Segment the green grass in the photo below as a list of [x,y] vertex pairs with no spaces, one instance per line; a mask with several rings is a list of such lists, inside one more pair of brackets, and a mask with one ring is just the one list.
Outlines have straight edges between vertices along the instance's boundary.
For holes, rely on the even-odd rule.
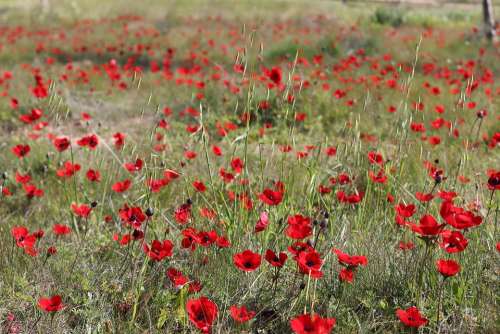
[[[397,319],[394,311],[416,305],[429,321],[419,333],[498,333],[498,194],[487,190],[488,170],[499,168],[498,148],[487,148],[480,138],[498,133],[498,51],[471,30],[480,23],[480,8],[405,8],[395,11],[376,5],[289,1],[170,1],[164,5],[152,0],[129,4],[117,1],[99,3],[88,0],[56,4],[50,13],[40,14],[37,2],[1,2],[9,9],[2,14],[5,27],[23,26],[29,30],[53,29],[66,34],[68,40],[48,42],[45,36],[24,37],[0,52],[0,76],[8,69],[14,78],[0,88],[9,95],[0,99],[0,172],[4,173],[0,185],[14,194],[0,199],[0,334],[18,327],[21,333],[189,333],[197,331],[186,315],[186,300],[205,295],[217,304],[219,311],[213,333],[290,333],[290,319],[305,312],[338,319],[334,333],[389,333],[412,332]],[[424,204],[415,199],[415,192],[456,191],[455,204],[483,218],[482,224],[463,233],[470,242],[465,252],[448,255],[435,244],[429,246],[410,229],[396,226],[394,205],[398,203],[414,203],[418,210],[410,220],[416,223],[426,212],[442,222],[439,198]],[[233,255],[247,249],[263,255],[267,249],[286,251],[293,241],[283,234],[289,216],[299,213],[316,221],[310,241],[324,260],[323,278],[316,280],[300,273],[291,255],[279,273],[264,260],[258,270],[244,274],[233,265]],[[174,244],[174,256],[157,263],[147,259],[140,240],[121,247],[112,237],[130,231],[120,221],[119,210],[124,204],[154,211],[144,230],[147,241],[170,239]],[[192,79],[205,81],[205,89],[181,85],[148,70],[151,59],[161,63],[167,47],[176,48],[171,71],[191,66],[190,53],[197,53],[196,61],[206,65]],[[182,231],[186,226],[226,236],[233,246],[225,248],[198,246],[194,252],[181,248]],[[368,258],[368,266],[358,268],[353,284],[338,281],[340,268],[332,247]],[[113,58],[122,67],[132,55],[143,69],[140,74],[119,70],[127,90],[112,86],[102,67]],[[31,233],[42,229],[46,234],[36,242],[37,257],[28,256],[12,239],[11,228],[25,225]],[[124,22],[103,21],[86,33],[75,26],[76,20],[111,18],[123,13],[143,15],[142,21],[128,23],[131,34],[120,40]],[[48,125],[35,140],[26,136],[34,131],[17,118],[36,107],[42,109]],[[198,294],[175,288],[165,274],[168,267],[174,267],[203,286]],[[449,68],[460,83],[460,94],[451,94],[448,80],[423,73],[426,62]],[[36,99],[27,88],[35,84],[30,67],[40,68],[44,79],[52,78],[48,98]],[[268,89],[259,78],[263,67],[279,66],[283,71],[283,90]],[[266,188],[272,188],[275,180],[285,183],[283,203],[267,207],[257,196]],[[44,190],[44,197],[29,199],[15,179],[16,171],[30,174],[35,185]],[[65,308],[53,317],[36,307],[40,297],[61,294]],[[367,160],[370,150],[383,154],[386,184],[373,183],[367,173],[378,169]],[[439,257],[457,260],[463,269],[457,276],[443,280],[434,264]],[[469,59],[476,62],[472,77],[483,82],[469,97],[464,91],[468,81],[456,73]],[[249,323],[238,325],[229,316],[230,305],[244,305],[258,313]],[[239,156],[246,165],[233,183],[224,183],[219,176],[220,167],[231,172],[231,160]],[[149,190],[146,180],[162,178],[166,168],[182,174],[155,194]],[[332,186],[332,193],[321,195],[317,188],[343,172],[354,178],[352,184]],[[435,147],[410,130],[410,122],[425,122],[428,136],[439,135],[443,141]],[[176,224],[174,211],[189,199],[193,202],[193,217],[187,225]],[[364,199],[357,205],[340,203],[336,191],[364,191]],[[70,136],[73,150],[57,153],[47,135]],[[87,220],[76,216],[70,209],[71,203],[98,203]],[[444,128],[433,130],[429,124],[438,116],[450,121],[461,133],[457,139]],[[65,180],[55,174],[67,160],[80,164],[82,170]],[[100,142],[95,150],[77,147],[76,140],[89,133],[98,134]],[[425,160],[443,169],[446,178],[437,186],[424,167]],[[29,143],[31,151],[25,159],[17,159],[9,150],[19,143]],[[175,110],[167,130],[156,127],[166,105]],[[122,195],[111,191],[112,184],[129,177],[134,185]],[[270,225],[263,233],[253,233],[262,211],[268,212]],[[141,157],[145,168],[132,175],[122,165]],[[89,167],[101,171],[101,182],[91,184],[84,176]],[[121,150],[113,147],[112,134],[126,132],[126,144]],[[52,231],[54,224],[65,224],[73,229],[69,235],[57,237]],[[251,197],[253,208],[247,211],[242,200],[231,200],[230,192]],[[178,116],[188,105],[203,114],[200,118]],[[230,121],[238,127],[223,137],[217,129]],[[132,50],[137,44],[153,45],[154,55]],[[208,188],[204,193],[196,192],[191,183],[201,179]],[[209,208],[217,214],[212,220],[200,215],[199,208]],[[474,110],[457,104],[459,98],[478,103]],[[484,107],[489,114],[480,124],[474,112]],[[414,250],[400,251],[399,241],[414,242]],[[89,74],[89,82],[74,81],[80,70]],[[186,125],[203,125],[203,131],[186,133]],[[211,145],[219,145],[225,154],[219,158],[212,153]],[[442,89],[437,97],[424,87],[426,83]],[[234,73],[234,63],[247,65],[246,73]],[[20,100],[19,110],[9,107],[10,96]],[[271,108],[263,111],[257,108],[260,101],[269,100]],[[389,89],[386,82],[392,77],[402,89]],[[338,148],[334,158],[324,154],[329,145]],[[447,108],[442,116],[432,111],[437,103]],[[424,102],[426,111],[414,111],[413,102]],[[340,100],[331,95],[339,88],[348,94]],[[134,36],[153,28],[159,36]],[[185,159],[185,150],[196,151],[196,160]],[[313,64],[313,56],[323,54],[322,66]],[[57,255],[45,256],[49,246],[57,246]],[[254,116],[248,124],[240,118],[245,112]],[[92,114],[90,122],[81,121],[81,112]],[[34,47],[45,42],[46,51],[36,53]],[[293,151],[285,155],[281,145],[293,145]],[[230,91],[222,81],[241,89],[238,93]],[[294,119],[299,112],[307,116],[302,123]],[[296,96],[293,104],[286,101],[290,91]],[[458,181],[458,175],[470,178],[469,184]],[[64,51],[61,56],[51,52],[52,46]],[[165,151],[154,150],[155,144],[165,144]],[[117,51],[102,51],[103,46],[115,46]],[[308,151],[308,156],[298,160],[296,154]],[[391,105],[398,109],[394,115],[386,111]],[[46,58],[54,57],[54,64],[46,66]],[[394,195],[395,203],[387,202],[388,193]],[[73,71],[66,68],[68,59],[72,59]],[[223,73],[220,80],[210,79],[216,73]],[[88,46],[83,53],[73,46]],[[395,69],[387,75],[381,72],[390,67]],[[492,89],[491,97],[486,96],[484,88]],[[198,91],[205,94],[201,101],[196,98]],[[492,83],[483,73],[491,71]],[[209,39],[218,45],[211,49]],[[220,21],[209,18],[220,14]]]

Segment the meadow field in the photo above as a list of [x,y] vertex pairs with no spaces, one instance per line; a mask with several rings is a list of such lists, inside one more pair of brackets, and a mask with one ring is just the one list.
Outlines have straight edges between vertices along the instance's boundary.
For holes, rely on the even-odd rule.
[[0,333],[267,333],[271,334],[388,333],[500,333],[500,238],[497,227],[500,201],[500,46],[484,38],[480,3],[397,5],[371,2],[314,0],[119,1],[22,1],[0,0]]

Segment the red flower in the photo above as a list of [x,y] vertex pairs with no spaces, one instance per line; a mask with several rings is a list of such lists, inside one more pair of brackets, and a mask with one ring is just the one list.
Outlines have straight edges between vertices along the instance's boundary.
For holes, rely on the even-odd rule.
[[441,233],[442,241],[439,246],[448,253],[455,253],[463,251],[468,246],[468,241],[463,235],[460,231],[455,231],[445,230]]
[[171,257],[173,253],[172,251],[173,249],[173,243],[169,240],[163,240],[165,241],[161,242],[158,240],[153,240],[150,248],[147,244],[143,244],[143,249],[147,256],[153,260],[156,261],[160,261],[164,259],[166,257]]
[[166,274],[167,276],[175,287],[181,287],[188,283],[188,278],[183,275],[180,271],[174,268],[170,267],[169,269],[168,267]]
[[41,298],[38,300],[38,304],[39,308],[47,312],[56,312],[62,310],[64,306],[62,302],[62,298],[58,295],[55,295],[49,298]]
[[266,75],[274,84],[278,85],[281,83],[282,77],[282,73],[281,68],[277,67],[274,67],[270,70],[266,71]]
[[415,213],[416,209],[415,205],[413,204],[406,205],[402,203],[401,203],[396,206],[396,210],[397,214],[403,217],[407,218],[411,217]]
[[53,226],[53,230],[54,234],[59,235],[65,235],[70,233],[71,232],[71,228],[65,225],[61,224],[56,224]]
[[416,307],[412,306],[406,310],[397,309],[396,314],[400,320],[403,324],[409,327],[413,327],[417,328],[427,324],[428,320],[421,315],[419,311]]
[[42,197],[44,193],[42,189],[40,189],[35,186],[31,184],[23,184],[23,188],[28,198],[38,197]]
[[31,181],[31,176],[29,174],[23,175],[17,171],[16,170],[15,179],[17,183],[25,184]]
[[277,205],[281,203],[283,197],[283,193],[279,191],[274,191],[270,189],[266,189],[259,195],[259,199],[263,202],[268,205],[273,206]]
[[203,296],[198,299],[192,299],[187,301],[186,307],[189,319],[194,325],[204,333],[210,333],[213,323],[216,318],[218,313],[218,309],[216,304],[207,298]]
[[125,180],[120,182],[116,182],[112,187],[112,190],[118,193],[120,193],[124,192],[129,189],[131,185],[131,181],[128,179]]
[[338,260],[340,264],[345,265],[349,267],[356,267],[360,265],[365,266],[367,265],[367,258],[364,256],[352,256],[345,253],[344,253],[338,249],[334,249],[332,250],[337,256]]
[[354,279],[354,270],[349,268],[342,268],[340,272],[339,273],[339,280],[343,282],[345,282],[352,283],[352,282]]
[[202,182],[198,180],[195,181],[194,180],[192,184],[195,189],[200,192],[204,192],[206,191],[206,187],[203,182]]
[[487,180],[488,188],[488,189],[493,190],[491,191],[500,190],[500,171],[492,171],[489,175],[488,182]]
[[124,145],[125,141],[125,135],[123,134],[118,132],[113,135],[114,143],[116,149],[119,149]]
[[33,247],[36,241],[36,237],[33,235],[29,235],[29,230],[25,227],[22,226],[18,227],[13,227],[11,230],[11,234],[14,238],[16,242],[16,245],[21,248],[28,247]]
[[72,176],[81,169],[81,166],[78,164],[74,164],[70,161],[66,161],[64,164],[64,167],[56,171],[57,176],[64,178],[68,178]]
[[83,137],[81,139],[77,140],[77,145],[84,147],[88,147],[93,150],[94,149],[96,148],[99,142],[98,138],[95,134],[91,134]]
[[30,146],[28,145],[22,145],[21,144],[14,146],[11,150],[19,159],[23,158],[29,154],[30,150]]
[[321,269],[323,262],[318,252],[317,253],[314,249],[310,249],[312,250],[300,252],[297,258],[297,262],[299,266],[300,271],[305,274],[309,275],[314,278],[319,278],[323,276],[323,272],[322,274]]
[[141,170],[143,166],[143,161],[140,159],[135,159],[137,160],[133,163],[125,163],[124,166],[130,173],[133,173]]
[[182,225],[187,223],[191,217],[191,204],[187,203],[185,203],[175,210],[174,215],[176,222]]
[[312,234],[312,229],[310,219],[299,214],[289,217],[287,223],[288,221],[288,226],[285,232],[287,236],[293,239],[304,239]]
[[86,173],[86,177],[89,181],[94,182],[99,182],[101,178],[100,172],[97,170],[89,169]]
[[249,250],[246,250],[241,253],[235,254],[233,258],[234,263],[237,268],[243,271],[250,272],[255,270],[260,266],[261,262],[261,257],[260,255]]
[[383,156],[379,153],[371,151],[368,154],[368,158],[370,163],[373,164],[377,164],[382,165],[383,163]]
[[424,237],[430,237],[435,236],[440,233],[444,226],[444,224],[439,225],[433,216],[431,215],[425,214],[420,220],[419,225],[415,224],[410,224],[412,231],[413,231],[419,234]]
[[72,211],[79,217],[88,218],[92,209],[90,207],[85,204],[78,205],[74,203],[72,203],[71,206]]
[[436,262],[437,269],[445,278],[448,277],[454,276],[460,271],[461,267],[456,261],[452,260],[445,260],[441,259]]
[[427,202],[431,201],[434,197],[435,196],[431,193],[425,194],[420,192],[416,192],[415,196],[419,201],[423,202]]
[[66,137],[58,137],[60,138],[56,138],[53,140],[53,144],[57,151],[60,152],[61,152],[67,149],[71,144],[70,140]]
[[282,252],[278,253],[280,254],[278,255],[274,252],[272,250],[268,249],[265,254],[265,260],[271,265],[275,267],[283,267],[283,266],[286,261],[288,257],[286,253]]
[[235,173],[240,174],[243,168],[244,168],[244,164],[242,160],[239,158],[234,158],[231,162],[231,167]]
[[32,109],[30,114],[26,114],[20,115],[19,119],[23,122],[27,124],[30,124],[42,117],[43,112],[39,109]]
[[240,323],[244,323],[250,320],[255,316],[256,312],[252,311],[248,311],[246,307],[244,305],[240,307],[234,305],[230,307],[230,312],[231,316],[235,321]]
[[216,156],[220,156],[222,155],[222,151],[220,147],[214,145],[213,147],[212,145],[212,151]]
[[293,318],[290,322],[290,326],[294,333],[299,334],[330,334],[336,322],[336,318],[323,318],[316,314],[312,315],[308,314],[304,314]]
[[145,215],[140,207],[130,207],[126,204],[120,209],[119,210],[119,215],[122,221],[125,225],[130,225],[135,228],[139,228],[141,225],[146,219],[146,215]]
[[440,211],[440,215],[445,219],[446,223],[452,226],[457,229],[467,229],[476,226],[480,225],[482,222],[482,218],[479,216],[475,216],[471,211],[467,211],[460,207],[456,207],[449,201],[443,201],[441,205]]

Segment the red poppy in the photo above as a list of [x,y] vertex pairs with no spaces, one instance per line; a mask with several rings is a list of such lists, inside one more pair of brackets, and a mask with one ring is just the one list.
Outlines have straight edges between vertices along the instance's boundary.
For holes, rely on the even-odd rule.
[[173,243],[169,240],[164,240],[162,243],[158,240],[153,240],[150,248],[145,242],[143,248],[144,251],[149,258],[155,261],[160,261],[167,257],[171,257],[173,254],[172,249],[173,251]]
[[201,298],[188,300],[186,307],[189,319],[194,325],[204,333],[210,333],[212,325],[216,318],[218,313],[218,309],[216,304],[213,301],[203,296]]
[[198,180],[195,181],[194,180],[192,184],[195,189],[200,192],[204,192],[206,191],[206,187],[204,183]]
[[128,179],[126,179],[126,180],[118,182],[117,182],[112,186],[112,190],[118,193],[120,193],[124,192],[129,189],[131,185],[131,181]]
[[118,149],[119,149],[124,146],[125,140],[125,135],[121,133],[118,132],[113,135],[114,142],[114,146]]
[[41,118],[43,113],[42,110],[38,109],[34,108],[36,109],[32,109],[30,114],[26,114],[20,115],[19,119],[23,122],[29,124],[30,124]]
[[336,318],[323,318],[316,314],[312,315],[308,314],[303,314],[298,316],[291,319],[290,324],[292,331],[297,334],[330,334],[336,322]]
[[62,152],[66,150],[71,144],[70,140],[66,137],[58,137],[53,140],[53,144],[56,149],[58,152]]
[[38,304],[39,308],[47,312],[56,312],[62,310],[64,307],[61,296],[57,295],[47,298],[41,298],[38,300]]
[[44,195],[44,191],[43,190],[38,188],[34,185],[30,184],[23,184],[23,188],[28,198],[38,197],[42,197]]
[[425,194],[426,193],[417,192],[416,191],[415,196],[419,201],[423,202],[427,202],[431,201],[434,197],[435,196],[431,193]]
[[188,223],[188,222],[191,217],[191,204],[189,203],[184,203],[179,207],[175,210],[174,215],[176,222],[182,225]]
[[288,257],[286,253],[282,252],[281,251],[278,255],[273,251],[269,249],[268,249],[265,254],[265,258],[268,263],[275,267],[283,267],[283,266],[286,261]]
[[384,161],[383,160],[383,156],[379,153],[372,151],[371,150],[368,154],[368,159],[371,164],[377,164],[382,165]]
[[260,266],[261,262],[261,257],[260,255],[249,250],[246,250],[241,253],[238,253],[233,256],[233,261],[236,267],[241,270],[243,271],[250,272],[255,270]]
[[275,85],[279,85],[280,84],[282,79],[282,75],[281,68],[277,67],[273,67],[271,70],[267,70],[265,74]]
[[445,260],[441,259],[436,262],[437,269],[445,278],[448,277],[455,276],[456,274],[460,272],[461,268],[459,264],[455,261],[453,260]]
[[125,163],[124,166],[130,173],[134,173],[141,170],[143,166],[143,161],[140,159],[136,159],[136,161],[132,163]]
[[97,170],[89,169],[86,173],[86,177],[89,181],[94,182],[100,182],[101,178],[100,172]]
[[60,224],[56,224],[53,226],[53,230],[54,234],[59,235],[65,235],[70,233],[71,232],[71,228],[66,225]]
[[29,145],[23,145],[19,144],[19,145],[14,146],[11,150],[17,157],[21,159],[28,155],[31,149]]
[[146,219],[146,215],[145,215],[140,207],[130,207],[126,204],[125,203],[123,207],[119,209],[119,216],[122,221],[125,225],[129,225],[135,228],[139,228],[141,225]]
[[345,253],[338,249],[334,248],[332,251],[337,255],[338,260],[340,264],[350,267],[356,267],[360,265],[365,266],[366,266],[368,262],[366,257],[364,256],[358,256],[356,255],[352,256]]
[[420,312],[416,307],[413,306],[405,310],[399,309],[396,312],[396,314],[400,320],[403,324],[409,327],[413,327],[417,328],[426,325],[428,322],[428,320],[422,316]]
[[314,249],[310,249],[312,250],[300,252],[296,260],[299,266],[300,271],[305,274],[309,275],[314,278],[320,278],[324,275],[322,274],[321,269],[323,262],[318,252],[317,253]]
[[493,191],[498,190],[500,190],[500,171],[492,171],[489,175],[489,177],[487,183],[489,189]]
[[214,145],[213,147],[212,145],[212,151],[216,156],[220,156],[222,155],[222,151],[220,147]]
[[418,225],[416,224],[411,224],[410,226],[412,230],[413,231],[419,234],[424,237],[432,237],[438,235],[444,227],[444,224],[439,225],[436,220],[432,215],[427,214],[423,216],[422,216],[420,220]]
[[275,206],[280,204],[282,200],[284,194],[280,191],[274,191],[270,189],[266,189],[259,195],[259,199],[266,204],[271,206]]
[[292,216],[288,217],[288,226],[285,232],[287,236],[293,239],[304,239],[312,234],[312,228],[311,224],[310,219],[299,214]]
[[345,282],[352,283],[354,279],[354,270],[349,268],[342,268],[339,273],[339,280],[343,282]]
[[443,201],[440,210],[440,215],[445,219],[446,223],[457,229],[466,229],[480,225],[482,222],[482,217],[474,215],[471,211],[467,211],[462,208],[454,206],[451,201]]
[[231,162],[231,167],[235,173],[240,174],[243,168],[244,168],[244,164],[242,160],[239,158],[234,158]]
[[230,308],[230,312],[231,316],[235,321],[240,323],[244,323],[250,320],[255,317],[256,313],[257,312],[247,310],[246,306],[237,307],[236,305],[232,305]]
[[460,231],[455,231],[445,230],[441,233],[442,241],[439,246],[448,253],[455,253],[463,251],[468,246],[468,241],[463,235]]
[[64,164],[63,168],[60,169],[56,171],[57,176],[61,177],[62,178],[69,178],[72,176],[81,169],[80,165],[75,163],[75,164],[68,160]]
[[90,214],[92,209],[88,206],[85,204],[78,205],[74,203],[72,203],[71,206],[72,211],[78,216],[84,218],[88,218],[88,217]]
[[416,210],[416,208],[414,204],[404,205],[406,204],[400,203],[396,206],[396,210],[397,214],[403,217],[407,218],[412,217]]
[[88,147],[93,150],[94,149],[96,148],[99,142],[98,138],[95,134],[91,134],[83,137],[81,139],[77,140],[77,145],[84,147]]
[[188,284],[188,278],[183,275],[180,271],[174,268],[170,267],[169,269],[168,267],[166,274],[167,276],[175,287],[178,288],[184,286],[187,282]]
[[16,171],[15,178],[16,182],[18,183],[25,184],[30,182],[31,180],[31,176],[29,174],[23,175]]

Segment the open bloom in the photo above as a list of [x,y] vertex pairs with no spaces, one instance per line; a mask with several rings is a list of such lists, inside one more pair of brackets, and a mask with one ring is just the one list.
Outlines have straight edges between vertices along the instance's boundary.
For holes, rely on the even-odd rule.
[[427,324],[428,320],[422,316],[420,312],[416,307],[413,306],[405,310],[399,309],[396,312],[396,314],[400,320],[403,324],[409,327],[413,327],[417,328]]
[[39,308],[47,312],[54,312],[62,310],[64,306],[62,302],[62,298],[58,295],[54,295],[54,296],[47,298],[41,298],[38,300],[38,304]]
[[155,261],[160,261],[164,259],[165,257],[169,257],[172,256],[173,244],[170,240],[164,240],[162,243],[158,240],[153,240],[150,248],[146,243],[143,247],[144,251],[148,257]]
[[436,262],[436,265],[438,270],[445,278],[457,275],[461,268],[459,264],[456,261],[452,260],[445,260],[441,259]]
[[255,270],[260,266],[261,262],[261,257],[260,255],[249,250],[246,250],[241,253],[235,254],[233,258],[234,263],[237,268],[243,271],[245,271],[250,272]]
[[440,233],[443,228],[444,228],[444,224],[439,225],[436,220],[432,215],[426,215],[422,216],[420,220],[418,225],[416,224],[412,224],[410,225],[412,230],[423,237],[433,237]]
[[194,325],[204,333],[210,333],[213,323],[216,318],[218,313],[218,309],[216,304],[212,301],[206,297],[202,296],[201,298],[188,300],[186,307],[189,319]]
[[259,195],[259,199],[266,204],[271,206],[275,206],[281,203],[283,197],[283,193],[280,191],[275,191],[270,189],[266,189]]
[[336,318],[323,318],[316,314],[312,315],[308,314],[304,314],[293,318],[290,322],[290,326],[294,333],[299,334],[330,334],[336,322]]
[[231,316],[235,321],[240,323],[244,323],[250,320],[255,317],[256,312],[247,310],[246,306],[244,306],[238,307],[234,305],[230,307],[230,312]]

